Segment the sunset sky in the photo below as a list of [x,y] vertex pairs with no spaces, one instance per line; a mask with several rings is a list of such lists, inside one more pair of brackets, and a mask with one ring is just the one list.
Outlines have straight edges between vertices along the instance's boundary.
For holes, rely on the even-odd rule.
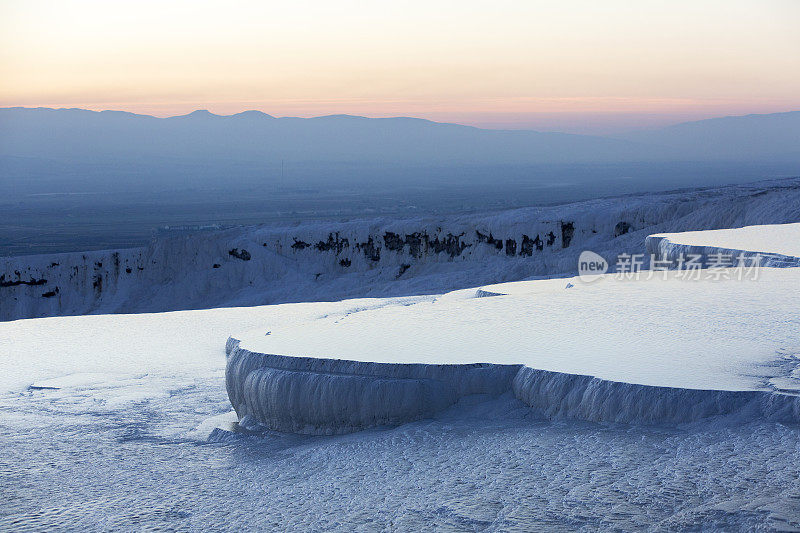
[[310,116],[339,113],[379,116],[407,115],[482,126],[605,133],[723,115],[800,110],[800,4],[797,0],[591,1],[348,1],[80,1],[0,0],[0,105],[118,109],[167,116],[204,108],[223,115],[254,108],[278,116]]

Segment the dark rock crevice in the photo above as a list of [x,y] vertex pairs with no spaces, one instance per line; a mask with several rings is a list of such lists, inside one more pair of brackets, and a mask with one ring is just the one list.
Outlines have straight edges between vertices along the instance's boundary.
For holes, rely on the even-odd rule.
[[498,251],[503,249],[503,240],[494,238],[492,233],[490,231],[489,235],[486,235],[477,230],[476,231],[476,236],[479,242],[485,243],[494,246]]
[[542,251],[544,243],[538,234],[536,235],[535,239],[531,239],[527,234],[523,234],[520,249],[520,256],[525,256],[529,257],[532,256],[534,249],[538,251]]
[[399,235],[395,233],[386,231],[383,236],[385,248],[391,251],[402,252],[405,245],[404,239]]
[[232,249],[227,253],[231,256],[244,261],[248,261],[251,260],[251,255],[245,248],[240,251],[237,247]]
[[51,298],[55,296],[59,293],[59,288],[55,286],[55,289],[51,291],[46,292],[41,295],[44,298]]
[[329,233],[328,237],[326,241],[320,241],[316,243],[315,248],[320,251],[324,252],[325,251],[335,250],[336,255],[339,255],[343,249],[349,247],[349,239],[345,238],[340,238],[339,232],[334,233]]
[[625,221],[620,221],[615,225],[614,230],[614,236],[615,238],[628,233],[632,227],[631,224]]
[[449,233],[443,238],[436,237],[432,239],[426,231],[406,234],[405,238],[393,232],[386,232],[383,237],[386,249],[398,252],[402,252],[407,244],[409,248],[408,253],[413,257],[418,259],[430,251],[436,254],[446,252],[451,258],[460,255],[470,244],[461,242],[461,238],[465,234],[455,235]]
[[[47,280],[42,278],[40,279],[32,278],[29,280],[20,280],[22,279],[6,281],[5,279],[5,275],[0,275],[0,287],[10,287],[23,285],[32,286],[39,286],[47,284]],[[21,274],[16,270],[15,272],[18,278]]]
[[561,222],[562,248],[568,248],[573,238],[575,229],[573,222]]
[[291,247],[292,249],[297,250],[302,250],[311,246],[309,243],[303,241],[296,238],[293,238],[294,242]]
[[416,232],[406,235],[405,241],[409,248],[410,255],[415,258],[420,258],[424,252],[423,251],[423,243],[425,246],[425,251],[427,251],[429,238],[426,232]]
[[102,275],[98,275],[94,276],[92,285],[98,295],[102,292],[103,286],[103,279]]
[[509,256],[516,256],[517,244],[515,239],[506,239],[505,241],[506,255]]
[[355,248],[362,250],[366,258],[374,262],[380,261],[381,248],[375,245],[373,238],[370,236],[366,242],[362,243],[357,243]]
[[460,241],[464,234],[455,235],[448,233],[446,237],[440,240],[438,236],[432,241],[428,240],[428,245],[436,253],[446,252],[451,258],[458,256],[467,248],[472,245]]

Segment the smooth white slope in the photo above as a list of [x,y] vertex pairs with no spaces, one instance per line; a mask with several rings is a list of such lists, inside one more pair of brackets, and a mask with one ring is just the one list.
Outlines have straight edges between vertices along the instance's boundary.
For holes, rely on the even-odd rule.
[[681,280],[674,271],[648,280],[626,281],[610,275],[590,285],[573,278],[492,285],[488,290],[507,295],[487,298],[471,298],[463,291],[411,306],[388,306],[343,316],[322,317],[312,322],[271,330],[266,326],[239,337],[242,347],[255,352],[302,357],[341,359],[366,362],[442,364],[486,363],[523,365],[536,369],[594,376],[606,380],[646,385],[719,390],[764,390],[768,379],[783,371],[774,365],[800,353],[800,308],[800,269],[764,269],[758,280],[699,281]]
[[[47,387],[78,388],[100,394],[106,388],[108,400],[121,401],[151,394],[161,395],[183,383],[214,377],[222,385],[222,372],[225,366],[224,341],[232,332],[255,327],[276,328],[315,319],[324,315],[391,304],[393,299],[361,299],[337,302],[303,303],[243,308],[230,308],[145,314],[59,317],[0,322],[0,392],[19,392],[34,384]],[[106,399],[99,397],[99,409]],[[116,391],[107,389],[113,385]]]

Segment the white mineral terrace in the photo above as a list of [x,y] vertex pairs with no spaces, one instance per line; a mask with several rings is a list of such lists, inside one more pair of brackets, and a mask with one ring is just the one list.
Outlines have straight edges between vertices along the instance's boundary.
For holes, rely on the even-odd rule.
[[757,390],[773,369],[766,367],[789,348],[800,348],[800,308],[800,269],[763,269],[756,279],[738,279],[737,272],[730,270],[731,279],[721,281],[682,279],[681,272],[653,273],[651,279],[625,280],[613,274],[588,284],[576,278],[518,282],[488,286],[483,289],[506,295],[474,299],[475,290],[459,291],[412,305],[393,304],[344,315],[330,315],[307,323],[276,329],[262,328],[240,336],[242,347],[255,352],[281,355],[385,363],[452,364],[487,363],[527,366],[548,371],[590,375],[604,379],[645,385],[730,390]]
[[667,237],[672,243],[689,245],[715,247],[738,250],[755,251],[778,254],[795,257],[800,257],[800,223],[788,224],[747,226],[741,228],[658,234],[653,236]]
[[428,301],[387,301],[385,306],[320,317],[310,322],[272,329],[268,326],[236,336],[229,343],[228,392],[244,426],[313,433],[338,433],[381,424],[395,424],[428,416],[470,394],[498,394],[508,391],[545,416],[632,423],[682,423],[722,414],[800,422],[800,340],[796,334],[800,327],[800,269],[763,269],[742,280],[736,270],[727,271],[723,278],[684,279],[682,272],[641,273],[642,280],[626,280],[610,274],[590,284],[574,279],[519,282],[482,287],[482,292],[500,296],[476,297],[477,289],[452,292]]
[[758,225],[737,228],[686,232],[678,233],[662,233],[648,236],[648,248],[654,248],[655,243],[659,243],[662,252],[674,252],[673,248],[679,250],[684,250],[688,253],[712,253],[717,250],[728,253],[745,252],[781,256],[792,265],[800,262],[800,223],[792,224]]

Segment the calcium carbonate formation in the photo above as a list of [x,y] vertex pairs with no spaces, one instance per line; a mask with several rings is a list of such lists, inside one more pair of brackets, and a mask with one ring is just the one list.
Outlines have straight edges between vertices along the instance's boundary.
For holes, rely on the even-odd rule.
[[733,415],[737,422],[760,419],[789,423],[800,423],[800,397],[768,391],[722,391],[649,386],[603,380],[589,376],[543,371],[520,365],[471,364],[465,365],[388,364],[324,359],[315,359],[257,353],[239,347],[238,340],[229,339],[226,383],[230,399],[244,428],[253,431],[266,429],[309,434],[329,434],[346,433],[378,426],[397,425],[429,417],[471,394],[499,395],[510,392],[540,415],[552,419],[577,419],[596,422],[674,424],[688,423],[716,416]]
[[[794,179],[749,185],[601,199],[558,206],[518,209],[491,214],[417,218],[402,220],[379,219],[342,222],[316,222],[293,226],[254,226],[212,231],[163,233],[145,248],[0,258],[0,320],[67,315],[149,312],[339,299],[368,296],[379,297],[404,294],[439,293],[465,287],[529,278],[574,275],[581,252],[589,249],[611,259],[619,254],[644,253],[645,236],[666,232],[797,222],[800,202],[800,180]],[[653,241],[649,248],[665,255],[669,250]]]
[[[793,424],[800,423],[800,345],[795,331],[800,318],[796,303],[800,297],[800,270],[795,262],[771,259],[758,266],[764,269],[759,279],[709,279],[683,280],[681,271],[672,271],[660,278],[641,272],[642,279],[627,280],[611,275],[586,283],[576,278],[515,282],[462,291],[411,304],[395,302],[318,319],[310,323],[294,325],[261,337],[250,335],[246,343],[230,337],[227,344],[226,386],[242,427],[253,432],[266,429],[313,434],[344,433],[377,426],[396,425],[435,415],[467,396],[512,394],[540,417],[612,423],[683,424],[720,416],[734,421],[767,420]],[[758,235],[763,246],[775,233],[798,243],[800,223],[688,235],[658,236],[659,251],[705,254],[742,251],[756,254]],[[692,245],[693,240],[739,247]],[[747,317],[746,322],[731,323],[731,317]],[[734,242],[739,234],[751,236],[750,240]],[[783,251],[794,252],[790,243]],[[257,351],[260,346],[275,352]],[[595,375],[580,374],[579,368]]]

